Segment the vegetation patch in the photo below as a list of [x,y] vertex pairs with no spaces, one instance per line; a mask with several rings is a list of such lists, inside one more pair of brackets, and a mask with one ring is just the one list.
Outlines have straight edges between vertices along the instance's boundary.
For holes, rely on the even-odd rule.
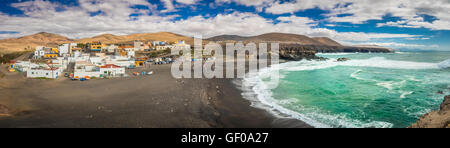
[[15,59],[20,56],[28,52],[13,52],[15,53],[10,53],[0,54],[0,63],[1,63],[5,64],[10,62],[10,61]]
[[37,77],[33,79],[44,80],[52,80],[52,79],[44,77]]

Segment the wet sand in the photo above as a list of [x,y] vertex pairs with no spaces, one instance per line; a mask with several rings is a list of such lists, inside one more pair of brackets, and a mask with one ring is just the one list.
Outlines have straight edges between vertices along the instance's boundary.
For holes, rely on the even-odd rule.
[[103,79],[90,80],[86,82],[72,81],[66,79],[50,80],[43,80],[27,79],[20,75],[7,75],[0,79],[0,104],[7,106],[11,116],[0,117],[0,127],[26,128],[33,127],[42,127],[57,128],[61,127],[78,128],[118,127],[133,128],[202,128],[216,127],[221,128],[260,128],[283,127],[312,127],[296,119],[279,119],[263,110],[251,107],[250,102],[242,98],[241,91],[236,88],[230,79],[174,79],[170,72],[170,65],[157,65],[145,70],[154,72],[153,76],[132,76],[125,78]]

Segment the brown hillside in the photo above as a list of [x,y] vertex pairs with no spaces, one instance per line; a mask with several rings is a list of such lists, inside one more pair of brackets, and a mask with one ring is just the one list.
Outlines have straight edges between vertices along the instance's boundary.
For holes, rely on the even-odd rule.
[[292,34],[282,33],[266,33],[268,34],[264,34],[256,36],[245,37],[234,35],[225,35],[217,36],[207,39],[211,41],[222,42],[236,41],[251,42],[276,42],[288,44],[312,45],[317,45],[324,46],[322,45],[335,46],[340,46],[340,44],[328,38],[313,39],[303,35]]
[[322,45],[322,43],[303,35],[292,34],[280,33],[266,33],[268,34],[263,34],[258,36],[252,37],[249,38],[248,41],[259,42],[273,42],[288,43],[292,43],[304,45]]
[[63,36],[55,34],[43,32],[39,33],[37,33],[32,35],[24,36],[24,37],[8,39],[0,40],[0,52],[15,52],[29,50],[33,50],[35,46],[43,46],[41,45],[48,46],[54,46],[54,45],[63,43],[68,42],[72,42],[73,40]]
[[135,34],[119,36],[111,34],[106,34],[100,35],[90,38],[85,38],[77,40],[71,39],[60,35],[43,32],[35,34],[18,38],[6,39],[0,40],[0,53],[5,53],[22,51],[27,50],[33,50],[37,46],[46,46],[55,47],[59,44],[72,42],[81,43],[100,42],[108,44],[115,43],[123,43],[138,40],[146,41],[151,40],[155,40],[171,42],[175,42],[181,40],[185,40],[189,44],[193,44],[193,38],[168,32],[150,33]]
[[323,44],[330,46],[342,46],[341,44],[329,38],[325,37],[314,37],[316,38],[311,38]]
[[83,43],[95,42],[98,41],[109,44],[110,43],[122,43],[137,40],[146,41],[151,40],[155,40],[171,42],[175,42],[180,40],[184,40],[188,43],[191,44],[193,43],[193,38],[188,37],[172,33],[166,32],[160,32],[158,33],[149,33],[135,34],[120,36],[118,36],[110,34],[105,34],[97,36],[90,38],[84,38],[76,41],[76,42]]

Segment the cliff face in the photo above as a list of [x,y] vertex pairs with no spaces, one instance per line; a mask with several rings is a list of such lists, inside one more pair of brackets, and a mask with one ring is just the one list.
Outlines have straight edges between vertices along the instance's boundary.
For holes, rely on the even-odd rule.
[[426,114],[419,118],[419,120],[411,126],[408,128],[450,128],[450,95],[445,97],[443,102],[440,107],[440,110],[438,111],[434,111]]
[[390,49],[386,48],[367,47],[362,47],[344,46],[317,46],[309,45],[311,46],[305,45],[308,48],[310,48],[316,51],[317,52],[329,53],[342,52],[359,52],[363,53],[374,52],[378,52],[385,53],[392,52]]
[[307,60],[316,59],[321,59],[315,55],[316,53],[316,51],[312,48],[307,47],[302,45],[294,44],[281,44],[280,47],[279,52],[281,60],[282,59],[293,61],[297,61],[305,59]]

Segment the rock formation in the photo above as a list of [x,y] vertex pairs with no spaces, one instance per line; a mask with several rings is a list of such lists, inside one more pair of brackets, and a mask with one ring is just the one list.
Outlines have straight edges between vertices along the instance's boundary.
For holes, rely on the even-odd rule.
[[445,97],[443,102],[440,106],[440,110],[438,111],[434,111],[426,114],[420,117],[418,121],[408,128],[450,128],[450,95]]

